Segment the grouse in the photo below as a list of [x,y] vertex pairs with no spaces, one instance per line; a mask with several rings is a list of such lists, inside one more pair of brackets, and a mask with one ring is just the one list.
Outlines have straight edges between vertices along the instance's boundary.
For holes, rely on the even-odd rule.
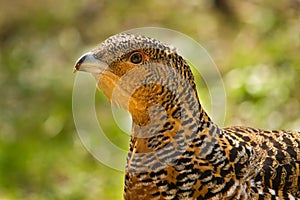
[[92,73],[96,79],[98,87],[111,102],[129,111],[132,117],[132,130],[126,168],[124,192],[124,199],[255,199],[259,200],[268,199],[300,199],[300,131],[264,130],[248,127],[236,126],[221,128],[211,120],[199,102],[193,75],[187,61],[177,53],[176,49],[155,39],[143,36],[126,33],[121,33],[110,37],[95,49],[83,55],[77,62],[74,71],[84,71]]

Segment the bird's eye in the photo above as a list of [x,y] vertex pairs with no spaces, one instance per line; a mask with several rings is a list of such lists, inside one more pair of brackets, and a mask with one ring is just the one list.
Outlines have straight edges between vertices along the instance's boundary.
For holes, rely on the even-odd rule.
[[130,62],[135,63],[133,64],[138,64],[142,62],[143,58],[143,56],[141,52],[134,52],[130,57]]

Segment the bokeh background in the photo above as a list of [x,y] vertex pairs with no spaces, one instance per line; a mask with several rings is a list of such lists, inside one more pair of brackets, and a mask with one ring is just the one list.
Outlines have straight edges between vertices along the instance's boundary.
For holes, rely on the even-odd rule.
[[[100,199],[122,199],[123,174],[100,163],[84,148],[77,134],[72,117],[72,90],[75,76],[71,73],[73,65],[79,56],[111,35],[129,29],[147,26],[163,27],[179,31],[193,38],[206,48],[222,74],[227,94],[227,112],[225,125],[248,125],[268,129],[300,129],[300,0],[254,0],[250,1],[194,0],[189,1],[177,0],[163,1],[159,0],[145,1],[131,0],[64,0],[58,1],[46,0],[42,1],[28,0],[1,0],[0,5],[0,176],[0,199],[68,199],[72,200],[83,199],[93,200]],[[100,113],[106,120],[104,128],[112,142],[126,150],[128,143],[128,136],[123,134],[112,119],[109,104],[99,92],[97,96],[97,104],[107,105],[107,113]],[[205,86],[197,85],[200,89]]]

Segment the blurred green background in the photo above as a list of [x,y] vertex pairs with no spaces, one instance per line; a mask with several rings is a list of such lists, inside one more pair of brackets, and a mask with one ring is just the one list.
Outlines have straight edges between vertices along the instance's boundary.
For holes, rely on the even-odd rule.
[[[1,0],[0,5],[0,187],[0,199],[86,199],[90,200],[103,199],[122,199],[123,173],[106,167],[91,156],[82,144],[77,134],[72,117],[72,90],[75,76],[71,73],[73,65],[79,56],[102,41],[109,36],[128,29],[147,26],[155,26],[173,29],[189,35],[206,48],[221,72],[227,92],[227,112],[225,125],[249,125],[261,128],[276,129],[300,129],[300,0],[232,1],[210,0],[195,0],[187,1],[173,0],[167,1],[155,0],[149,1],[125,0],[64,0],[58,1],[46,0],[42,1],[26,0]],[[110,120],[104,124],[110,133],[108,137],[117,145],[127,149],[128,137],[122,136],[122,131]],[[107,116],[112,115],[107,102],[100,93],[97,102],[108,106]]]

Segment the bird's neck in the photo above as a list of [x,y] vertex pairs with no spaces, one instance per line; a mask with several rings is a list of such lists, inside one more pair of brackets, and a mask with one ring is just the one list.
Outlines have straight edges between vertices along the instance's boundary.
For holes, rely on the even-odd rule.
[[[174,187],[177,193],[179,191],[178,187],[174,185],[178,182],[177,176],[180,171],[192,173],[192,176],[195,171],[202,171],[201,166],[207,167],[212,166],[209,162],[217,162],[213,159],[216,157],[221,160],[224,159],[220,156],[211,156],[218,153],[218,138],[221,131],[210,119],[199,103],[196,92],[189,93],[189,91],[184,91],[181,98],[186,100],[185,102],[181,101],[180,102],[174,101],[170,104],[153,104],[146,112],[150,121],[144,125],[133,122],[133,129],[130,144],[130,148],[127,159],[124,193],[124,199],[149,199],[153,198],[151,195],[157,192],[164,192],[165,189]],[[192,189],[190,185],[186,184],[181,187],[182,191],[195,190],[199,188]],[[163,183],[168,185],[166,188],[157,186]],[[202,173],[197,172],[195,176],[197,180]]]
[[[133,122],[133,126],[130,144],[130,148],[127,159],[125,183],[125,199],[150,199],[151,195],[158,191],[163,192],[164,187],[158,189],[158,185],[167,182],[169,187],[174,187],[178,190],[174,185],[177,182],[176,177],[180,171],[189,171],[194,173],[193,170],[204,171],[200,167],[205,165],[207,167],[214,166],[208,162],[215,162],[213,154],[219,154],[218,138],[222,131],[212,122],[202,107],[199,101],[193,77],[188,66],[182,64],[176,65],[186,69],[177,69],[181,73],[176,73],[177,68],[174,66],[175,72],[170,69],[167,76],[160,76],[151,83],[137,89],[132,95],[132,100],[129,101],[129,110],[132,115]],[[181,187],[183,191],[192,187],[187,184]],[[201,174],[197,172],[195,175],[197,180]],[[224,160],[221,155],[217,158]],[[160,68],[154,70],[159,72]]]
[[[216,139],[220,131],[218,127],[211,121],[209,117],[200,104],[191,71],[183,74],[179,74],[164,78],[139,88],[132,94],[132,98],[135,99],[134,104],[129,104],[129,110],[132,114],[133,124],[130,146],[130,152],[128,156],[127,165],[128,169],[135,169],[137,163],[140,159],[145,160],[151,160],[154,162],[146,166],[164,164],[169,165],[181,155],[189,149],[191,142],[199,146],[193,148],[200,152],[195,153],[206,156],[207,149],[201,147],[202,143],[210,144],[211,148],[217,141]],[[140,169],[146,167],[140,165]],[[169,152],[167,156],[164,152]]]

